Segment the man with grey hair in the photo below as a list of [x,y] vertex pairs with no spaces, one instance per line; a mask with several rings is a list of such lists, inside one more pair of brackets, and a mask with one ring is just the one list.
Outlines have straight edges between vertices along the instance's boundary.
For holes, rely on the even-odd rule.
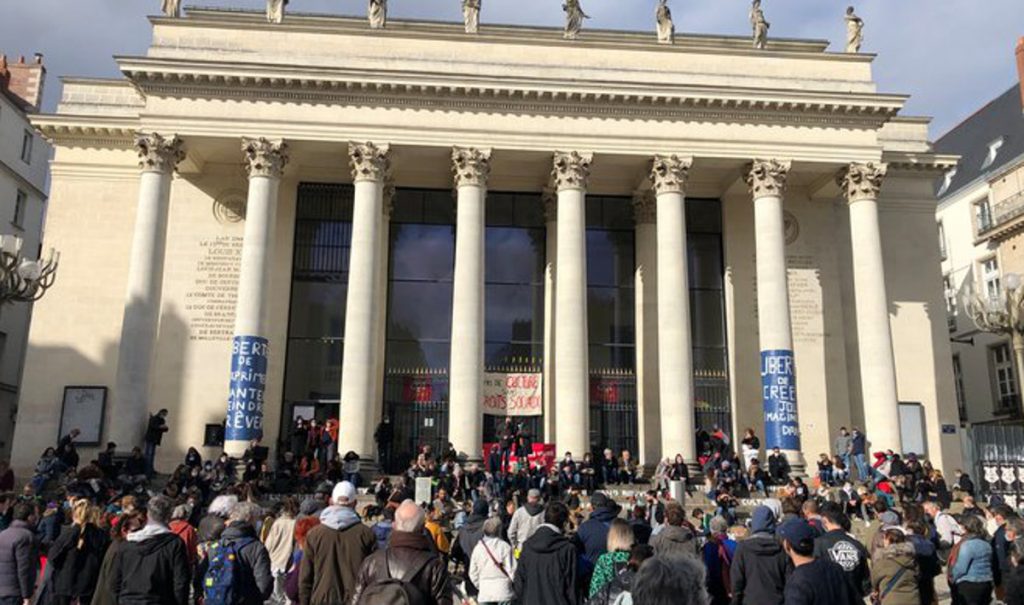
[[664,555],[645,560],[633,580],[631,593],[634,605],[708,605],[710,599],[705,587],[705,570],[703,565],[693,557],[679,554]]
[[527,502],[515,511],[509,524],[507,535],[510,543],[516,552],[521,551],[523,545],[543,522],[544,514],[544,507],[542,503],[540,489],[530,489],[527,494]]
[[[255,526],[262,512],[260,507],[250,502],[239,502],[231,508],[224,530],[218,543],[212,547],[208,556],[211,562],[215,562],[219,557],[226,559],[233,557],[238,561],[231,579],[231,593],[233,601],[248,604],[261,604],[269,598],[273,590],[274,580],[270,567],[270,561],[267,549],[258,538]],[[203,583],[206,588],[208,601],[212,600],[211,587],[218,588],[215,580]],[[207,574],[207,579],[211,580],[211,576]]]
[[353,604],[360,605],[387,602],[397,588],[393,580],[400,580],[405,588],[418,593],[418,597],[431,605],[452,605],[452,595],[446,561],[436,552],[433,543],[424,532],[425,512],[411,500],[405,500],[396,510],[393,528],[387,547],[372,554],[364,561],[359,573]]
[[121,603],[160,603],[164,605],[186,605],[189,597],[190,572],[184,542],[168,528],[174,502],[165,496],[156,496],[149,501],[146,508],[147,522],[143,529],[127,534],[126,541],[114,559],[111,584],[116,602]]

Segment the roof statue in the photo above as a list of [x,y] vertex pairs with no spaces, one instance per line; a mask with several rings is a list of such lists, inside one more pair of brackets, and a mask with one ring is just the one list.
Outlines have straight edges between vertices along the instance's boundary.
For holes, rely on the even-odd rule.
[[668,44],[674,43],[674,37],[675,29],[670,9],[667,5],[667,0],[660,0],[656,10],[656,22],[657,34],[659,43]]
[[380,29],[385,27],[387,18],[387,0],[369,0],[368,9],[368,17],[371,29]]
[[278,24],[282,22],[284,17],[285,7],[288,4],[289,0],[267,0],[266,14],[268,22]]
[[564,33],[564,39],[576,39],[581,31],[584,20],[590,17],[583,11],[579,0],[566,0],[562,7],[566,14],[566,23]]
[[858,53],[863,43],[863,35],[864,23],[862,19],[856,15],[854,7],[850,5],[847,9],[845,17],[847,32],[846,53]]
[[462,0],[462,10],[466,33],[476,34],[478,31],[481,6],[482,0]]
[[180,16],[180,10],[181,0],[162,0],[162,12],[168,17],[176,18]]
[[753,40],[754,48],[759,49],[766,49],[768,33],[771,24],[766,21],[761,5],[761,0],[753,0],[750,15],[750,20],[753,31]]

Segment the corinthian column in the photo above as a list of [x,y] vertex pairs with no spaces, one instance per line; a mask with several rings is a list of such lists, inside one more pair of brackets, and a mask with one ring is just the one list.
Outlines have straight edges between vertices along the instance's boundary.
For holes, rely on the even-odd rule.
[[783,451],[792,466],[802,468],[803,463],[800,446],[796,383],[788,290],[783,211],[783,199],[791,163],[787,161],[769,160],[756,160],[748,166],[746,180],[752,194],[755,213],[756,265],[758,314],[766,446],[770,449],[776,447]]
[[544,325],[543,402],[543,434],[545,442],[550,442],[555,439],[555,419],[556,415],[555,388],[555,369],[554,347],[556,330],[555,323],[556,260],[557,246],[557,192],[546,187],[542,193],[542,201],[545,220],[545,242]]
[[691,328],[690,318],[685,205],[685,190],[692,159],[673,156],[655,156],[650,176],[657,201],[657,268],[658,339],[660,414],[662,430],[661,437],[662,454],[667,458],[681,453],[687,462],[695,463],[694,398]]
[[859,358],[866,434],[873,450],[887,450],[900,451],[901,441],[897,388],[878,214],[878,197],[886,171],[886,164],[856,163],[842,169],[836,178],[849,205]]
[[249,178],[243,245],[237,297],[224,451],[233,457],[241,456],[252,439],[262,438],[264,397],[269,356],[268,323],[270,279],[279,186],[284,167],[288,161],[287,143],[261,138],[242,140],[242,151]]
[[490,170],[490,150],[455,147],[452,152],[454,182],[457,192],[457,207],[450,371],[449,438],[456,451],[472,460],[482,460],[482,383],[484,367],[484,304],[485,206],[487,181]]
[[659,398],[658,337],[658,285],[657,256],[658,246],[656,216],[656,199],[653,189],[634,192],[633,203],[635,226],[635,241],[636,259],[635,282],[636,353],[639,454],[641,464],[646,466],[655,464],[670,453],[665,452],[663,457]]
[[382,310],[376,286],[378,272],[382,270],[380,240],[382,236],[384,187],[390,171],[389,146],[369,143],[350,143],[349,158],[354,184],[354,210],[345,326],[341,392],[341,406],[339,416],[339,452],[354,451],[364,460],[373,460],[373,437],[375,415],[371,411],[375,377],[375,324]]
[[579,457],[589,451],[589,390],[586,247],[585,218],[585,194],[593,155],[574,152],[554,153],[552,177],[557,193],[557,260],[555,318],[556,331],[555,335],[556,445],[559,451],[570,451]]
[[107,439],[116,442],[122,450],[141,444],[146,426],[161,303],[171,180],[175,167],[184,157],[181,140],[175,136],[165,138],[156,133],[145,134],[139,133],[135,143],[141,171],[135,225],[128,271],[128,282],[119,349],[115,391]]

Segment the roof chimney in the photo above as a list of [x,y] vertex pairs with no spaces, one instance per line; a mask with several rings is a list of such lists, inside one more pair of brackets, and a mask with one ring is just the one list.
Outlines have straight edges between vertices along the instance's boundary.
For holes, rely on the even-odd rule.
[[1016,54],[1019,79],[1019,83],[1021,90],[1022,109],[1024,106],[1024,37],[1020,37],[1016,49]]
[[46,71],[41,54],[36,53],[32,62],[26,62],[25,57],[21,55],[17,63],[6,62],[6,57],[0,61],[0,86],[21,105],[23,110],[31,113],[39,110],[42,102]]

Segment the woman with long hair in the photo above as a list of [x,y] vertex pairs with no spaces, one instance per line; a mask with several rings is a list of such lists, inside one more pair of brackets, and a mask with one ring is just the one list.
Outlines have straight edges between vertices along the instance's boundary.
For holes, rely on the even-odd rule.
[[96,514],[88,499],[79,499],[73,502],[70,515],[72,523],[63,529],[57,539],[50,548],[48,554],[48,564],[51,568],[52,594],[57,605],[66,605],[76,601],[89,604],[95,591],[102,563],[110,542],[108,535],[96,525]]
[[589,589],[589,596],[593,596],[600,591],[627,566],[632,548],[635,543],[635,534],[627,521],[616,517],[611,523],[609,528],[605,553],[601,554],[595,565]]
[[303,517],[296,520],[294,531],[295,547],[289,568],[286,573],[284,585],[284,591],[290,602],[299,603],[299,572],[301,567],[304,550],[308,533],[312,528],[320,524],[319,517]]
[[960,522],[965,533],[961,539],[953,548],[949,558],[947,574],[954,605],[988,605],[992,602],[993,582],[993,573],[992,548],[984,527],[984,521],[975,515],[965,515]]

